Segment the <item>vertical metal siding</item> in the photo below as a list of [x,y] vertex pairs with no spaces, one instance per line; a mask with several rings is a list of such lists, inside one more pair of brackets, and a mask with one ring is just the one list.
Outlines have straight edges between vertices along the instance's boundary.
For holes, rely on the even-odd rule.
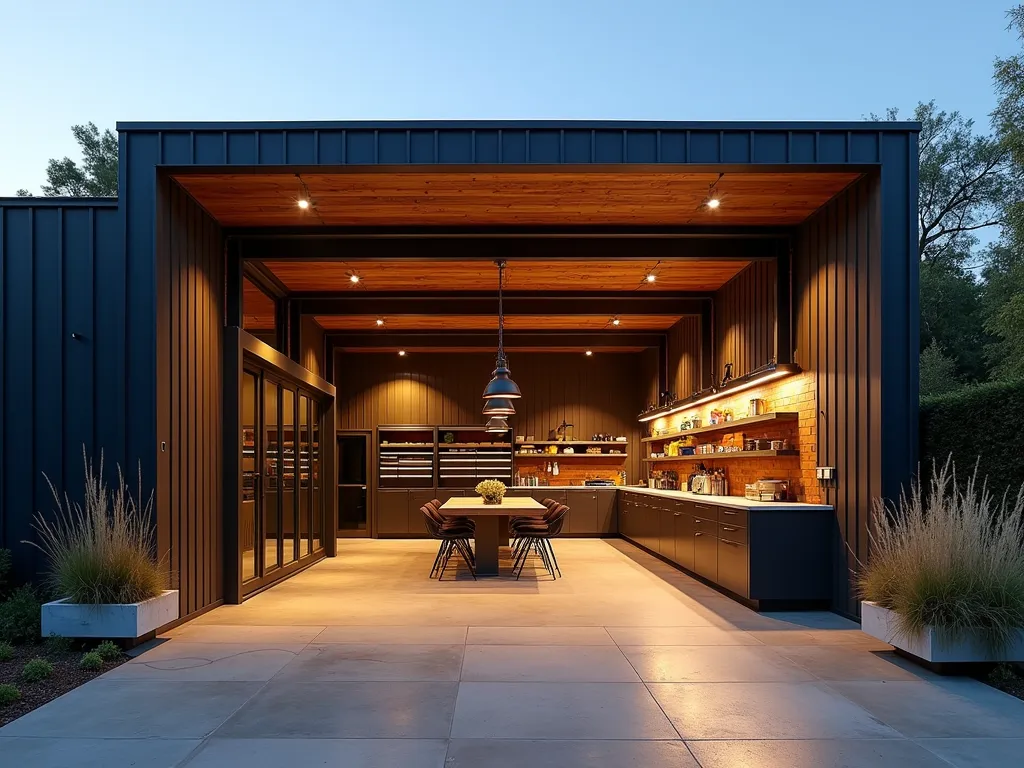
[[157,256],[158,292],[156,417],[158,446],[166,445],[166,451],[157,448],[160,537],[162,552],[169,552],[171,573],[180,592],[180,615],[192,615],[223,599],[222,513],[223,481],[222,461],[224,441],[222,432],[224,285],[224,240],[218,225],[172,179],[159,179],[157,230],[161,235]]
[[675,392],[678,398],[683,398],[700,389],[701,357],[700,353],[701,345],[701,318],[697,316],[687,316],[678,321],[669,331],[667,342],[668,360],[668,387],[671,392]]
[[758,261],[745,268],[714,294],[715,355],[714,370],[715,381],[721,381],[726,363],[733,363],[733,375],[738,377],[768,363],[775,355],[776,298],[775,293],[776,267],[774,262]]
[[[13,550],[17,574],[29,578],[44,566],[37,550],[20,543],[34,538],[30,520],[36,511],[50,513],[54,501],[42,473],[50,478],[58,490],[80,500],[83,487],[82,447],[98,460],[100,449],[105,453],[108,482],[116,478],[115,464],[119,462],[130,476],[135,468],[126,461],[123,394],[125,387],[123,316],[126,300],[124,277],[116,278],[124,257],[119,215],[114,201],[32,201],[0,202],[0,357],[3,367],[0,390],[0,546]],[[100,280],[109,275],[114,279],[101,286]],[[152,485],[154,477],[143,478]]]

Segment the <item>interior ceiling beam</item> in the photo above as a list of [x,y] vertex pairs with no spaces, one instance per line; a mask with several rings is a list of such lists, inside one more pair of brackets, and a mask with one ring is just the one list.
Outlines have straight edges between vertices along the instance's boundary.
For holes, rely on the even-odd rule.
[[[326,336],[330,344],[337,347],[353,348],[376,348],[389,347],[400,348],[421,346],[471,348],[494,351],[498,342],[495,331],[409,331],[347,332],[327,331]],[[505,331],[504,333],[504,344],[508,347],[578,347],[599,346],[605,348],[623,347],[638,348],[658,347],[664,338],[664,333],[638,333],[555,331]]]
[[644,261],[681,259],[752,260],[776,258],[784,241],[774,238],[735,238],[714,237],[680,238],[660,236],[630,237],[628,243],[617,237],[574,236],[570,238],[549,236],[530,238],[525,243],[522,237],[406,237],[398,238],[319,236],[310,237],[248,237],[240,240],[241,257],[246,260],[348,261],[398,259],[439,259],[459,261],[506,259],[519,261],[571,259]]
[[266,295],[275,298],[282,298],[287,296],[289,291],[286,285],[268,268],[258,262],[247,262],[243,260],[242,265],[242,274]]
[[558,239],[588,237],[603,238],[657,238],[690,239],[714,238],[787,239],[792,236],[794,228],[787,226],[720,225],[716,226],[676,225],[592,225],[577,225],[441,226],[437,225],[347,226],[287,226],[225,227],[224,236],[251,239],[314,239],[322,237],[343,238],[397,239],[406,238],[424,239],[509,238],[551,238]]
[[[618,294],[583,294],[504,293],[503,310],[506,315],[627,315],[632,314],[655,315],[699,315],[712,299],[710,295],[685,293],[624,293]],[[319,315],[365,315],[435,314],[440,316],[497,314],[497,292],[477,293],[425,293],[387,294],[360,292],[342,295],[293,293],[290,298],[298,304],[302,314]]]

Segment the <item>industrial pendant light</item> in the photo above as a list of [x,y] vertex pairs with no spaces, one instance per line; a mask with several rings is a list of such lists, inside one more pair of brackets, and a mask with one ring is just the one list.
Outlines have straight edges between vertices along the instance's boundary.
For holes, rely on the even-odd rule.
[[506,262],[502,260],[496,260],[499,271],[499,280],[498,295],[499,301],[498,324],[498,346],[495,370],[483,393],[483,399],[488,400],[497,398],[509,400],[521,398],[521,392],[517,384],[511,379],[508,367],[508,362],[503,349],[503,274]]
[[511,400],[504,398],[493,398],[484,401],[484,406],[482,410],[483,415],[490,417],[497,416],[505,417],[513,415],[516,412]]
[[509,426],[505,418],[497,416],[493,416],[488,421],[485,427],[485,431],[489,433],[503,433],[509,431]]

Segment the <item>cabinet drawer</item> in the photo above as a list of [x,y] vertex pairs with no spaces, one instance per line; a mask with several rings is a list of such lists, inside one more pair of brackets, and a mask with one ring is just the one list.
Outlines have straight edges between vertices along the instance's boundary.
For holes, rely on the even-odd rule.
[[703,517],[694,517],[693,520],[694,531],[703,531],[710,535],[717,536],[719,523],[714,519],[710,519]]
[[718,538],[712,533],[697,530],[694,534],[694,571],[705,578],[713,582],[718,582]]
[[748,549],[745,545],[731,541],[719,539],[717,550],[717,581],[720,586],[744,598],[749,598],[749,576]]
[[719,512],[716,505],[700,503],[701,502],[692,502],[691,511],[695,517],[708,520],[717,521]]
[[744,527],[748,526],[748,511],[745,509],[737,509],[722,507],[718,507],[718,521],[724,523]]
[[719,522],[719,538],[727,540],[744,545],[748,544],[747,527],[731,524],[728,522]]

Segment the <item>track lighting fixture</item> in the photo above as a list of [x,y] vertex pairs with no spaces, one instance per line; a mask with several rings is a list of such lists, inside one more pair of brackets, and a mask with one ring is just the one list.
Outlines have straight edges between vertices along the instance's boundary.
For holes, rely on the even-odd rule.
[[403,350],[399,350],[398,353],[399,356],[402,357],[406,356],[406,352],[403,348]]
[[614,316],[611,320],[611,324],[614,326],[618,326],[621,324],[621,320],[619,316]]
[[384,318],[378,317],[375,322],[377,327],[382,327],[386,324]]
[[721,202],[720,196],[716,189],[718,183],[724,175],[724,173],[719,173],[718,178],[710,184],[708,192],[701,205],[705,208],[711,210],[719,209]]
[[351,283],[356,284],[360,282],[360,278],[357,274],[353,273],[349,275],[349,279]]

